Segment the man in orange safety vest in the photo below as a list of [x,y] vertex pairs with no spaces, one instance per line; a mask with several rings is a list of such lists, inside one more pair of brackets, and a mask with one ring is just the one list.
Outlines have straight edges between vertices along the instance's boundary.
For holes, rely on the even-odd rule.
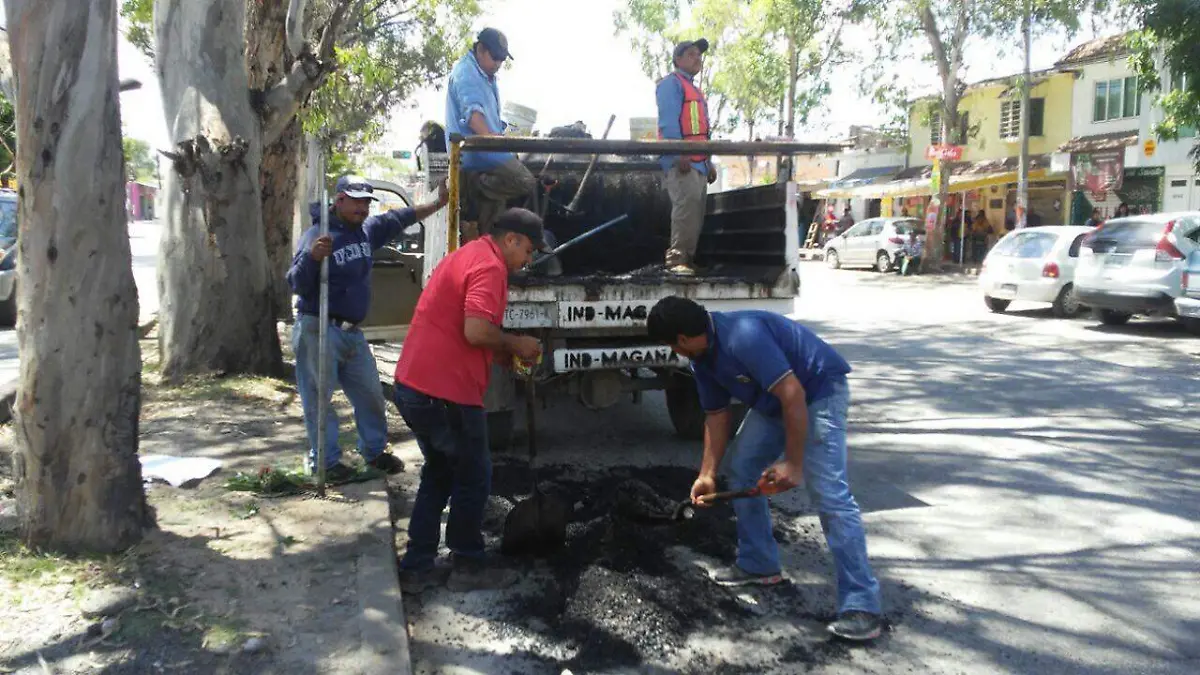
[[[715,181],[716,173],[709,157],[703,154],[688,155],[666,155],[659,159],[665,174],[665,183],[672,203],[670,244],[665,257],[665,264],[669,271],[677,275],[690,276],[695,274],[694,257],[705,213],[707,185]],[[658,138],[665,139],[695,141],[710,140],[710,127],[706,100],[694,81],[702,66],[703,54],[710,48],[707,39],[680,42],[673,51],[674,72],[658,82],[656,94],[658,113]]]

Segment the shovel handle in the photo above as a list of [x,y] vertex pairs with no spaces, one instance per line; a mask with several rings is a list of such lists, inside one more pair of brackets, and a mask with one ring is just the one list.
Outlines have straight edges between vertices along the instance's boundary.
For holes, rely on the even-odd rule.
[[755,487],[737,491],[731,491],[711,493],[699,497],[699,501],[706,503],[713,503],[721,501],[726,501],[743,498],[755,497],[762,494],[762,488],[756,485]]

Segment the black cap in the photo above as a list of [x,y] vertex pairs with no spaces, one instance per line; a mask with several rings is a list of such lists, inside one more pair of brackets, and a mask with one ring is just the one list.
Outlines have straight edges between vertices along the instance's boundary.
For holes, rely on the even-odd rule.
[[704,38],[700,38],[692,41],[684,41],[677,44],[674,49],[673,54],[673,61],[678,58],[688,49],[694,46],[698,48],[701,54],[706,53],[709,48],[709,42]]
[[513,57],[509,51],[507,37],[497,29],[488,27],[483,29],[477,36],[477,41],[485,46],[493,58],[501,61]]
[[525,235],[532,241],[536,250],[547,253],[552,251],[545,245],[544,234],[544,227],[542,219],[534,213],[526,209],[516,207],[505,210],[492,225],[493,231],[505,231]]

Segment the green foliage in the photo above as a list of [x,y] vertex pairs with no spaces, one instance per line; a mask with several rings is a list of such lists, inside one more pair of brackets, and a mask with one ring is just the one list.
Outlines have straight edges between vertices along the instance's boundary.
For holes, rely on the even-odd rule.
[[[1137,72],[1140,86],[1144,91],[1157,94],[1154,102],[1161,110],[1163,118],[1152,130],[1162,140],[1176,140],[1185,134],[1194,135],[1200,126],[1200,46],[1200,0],[1127,0],[1127,8],[1139,30],[1130,35],[1129,42],[1132,52],[1131,63]],[[1196,168],[1200,173],[1200,141],[1196,141],[1190,153]],[[1167,82],[1162,81],[1161,74],[1167,74]]]
[[15,176],[15,153],[16,147],[15,110],[7,98],[0,94],[0,177],[7,178]]
[[120,7],[120,15],[125,21],[125,36],[128,41],[152,61],[154,57],[153,40],[153,8],[154,0],[122,0]]
[[157,173],[157,167],[153,153],[149,143],[140,139],[124,137],[122,141],[127,180],[144,182],[156,179]]

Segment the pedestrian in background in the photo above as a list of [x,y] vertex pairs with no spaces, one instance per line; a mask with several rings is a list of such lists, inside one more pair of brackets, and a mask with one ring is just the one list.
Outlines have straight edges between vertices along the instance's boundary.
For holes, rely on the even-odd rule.
[[[778,493],[803,483],[818,514],[836,569],[837,619],[826,627],[834,635],[851,640],[868,640],[879,636],[882,628],[880,590],[868,560],[860,510],[850,490],[846,460],[846,428],[850,395],[846,377],[851,366],[829,345],[801,324],[776,313],[761,311],[710,312],[690,299],[670,296],[659,301],[650,312],[646,326],[650,339],[689,359],[701,404],[706,412],[703,454],[700,471],[690,491],[693,503],[706,507],[704,497],[717,491],[716,474],[728,447],[731,490],[761,486],[766,493]],[[712,581],[723,586],[776,585],[784,580],[766,496],[734,500],[738,540],[736,563],[716,571]],[[730,407],[733,397],[751,407],[729,448],[732,429]]]
[[1103,219],[1099,208],[1093,208],[1090,217],[1085,223],[1085,227],[1097,227],[1103,223]]
[[[346,175],[337,179],[334,203],[328,207],[329,235],[320,236],[320,203],[311,208],[313,224],[301,240],[286,279],[298,298],[291,342],[296,360],[296,376],[309,443],[308,466],[314,473],[317,468],[317,418],[322,396],[328,404],[336,384],[340,385],[352,405],[356,424],[358,452],[369,466],[394,474],[404,469],[401,460],[384,451],[387,445],[386,408],[376,362],[359,324],[366,318],[371,299],[370,278],[373,252],[400,235],[405,228],[429,216],[447,204],[448,195],[444,181],[439,187],[437,200],[416,207],[396,209],[368,217],[371,201],[377,201],[372,185],[363,177]],[[346,481],[356,472],[340,461],[337,413],[331,405],[327,407],[325,449],[326,479],[332,482]],[[320,266],[329,257],[328,310],[330,325],[327,334],[327,391],[318,393],[320,310]]]

